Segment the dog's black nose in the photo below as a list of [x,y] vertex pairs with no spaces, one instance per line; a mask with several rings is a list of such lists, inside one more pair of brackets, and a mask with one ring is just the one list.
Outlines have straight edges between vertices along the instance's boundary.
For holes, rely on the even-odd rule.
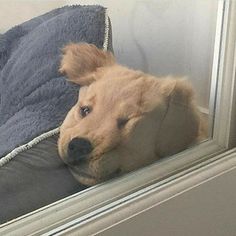
[[74,162],[84,160],[88,155],[93,150],[92,145],[90,141],[84,138],[74,138],[69,142],[68,147],[68,155],[71,161]]

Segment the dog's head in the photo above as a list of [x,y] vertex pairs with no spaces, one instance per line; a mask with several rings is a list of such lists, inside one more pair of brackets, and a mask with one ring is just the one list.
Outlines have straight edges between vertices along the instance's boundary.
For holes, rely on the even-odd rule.
[[200,120],[198,112],[193,102],[193,92],[186,80],[167,78],[161,79],[118,65],[110,52],[105,52],[89,44],[70,44],[64,48],[64,54],[62,59],[60,71],[66,74],[70,81],[81,85],[78,102],[70,110],[61,127],[58,144],[59,148],[59,153],[64,162],[68,164],[75,178],[85,185],[93,185],[121,173],[125,173],[151,163],[159,158],[176,153],[186,148],[197,140],[199,133],[199,126]]

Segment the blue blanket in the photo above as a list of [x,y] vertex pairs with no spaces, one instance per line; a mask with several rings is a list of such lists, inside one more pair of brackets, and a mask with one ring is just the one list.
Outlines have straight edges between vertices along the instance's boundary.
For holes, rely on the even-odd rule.
[[78,93],[78,88],[71,84],[67,83],[64,77],[58,73],[61,49],[67,42],[78,42],[82,41],[90,43],[94,43],[97,47],[102,48],[104,43],[105,25],[105,9],[100,6],[70,6],[57,9],[15,27],[0,36],[0,157],[4,156],[15,148],[28,142],[39,135],[59,126],[63,120],[68,111],[76,101]]

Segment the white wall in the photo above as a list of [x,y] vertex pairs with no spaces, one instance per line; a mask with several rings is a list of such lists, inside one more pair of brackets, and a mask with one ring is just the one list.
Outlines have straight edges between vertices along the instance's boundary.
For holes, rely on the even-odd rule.
[[165,75],[169,74],[178,75],[185,75],[189,77],[193,84],[197,93],[197,97],[198,101],[201,106],[208,107],[209,93],[212,61],[217,7],[218,1],[214,0],[131,0],[121,0],[117,1],[113,0],[30,0],[0,0],[0,19],[5,19],[0,21],[0,32],[3,32],[12,26],[57,7],[69,4],[100,4],[108,7],[113,29],[113,41],[114,49],[118,62],[133,68],[140,69],[146,72],[157,75]]

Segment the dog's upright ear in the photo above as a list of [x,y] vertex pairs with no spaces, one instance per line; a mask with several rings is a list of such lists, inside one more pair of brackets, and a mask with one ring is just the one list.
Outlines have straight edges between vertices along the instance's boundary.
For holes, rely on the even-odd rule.
[[98,77],[95,75],[98,68],[114,65],[115,61],[113,54],[110,52],[99,49],[93,44],[81,43],[71,43],[66,46],[62,49],[63,54],[59,71],[67,76],[70,81],[81,85],[81,86],[85,85],[89,85],[91,83]]
[[161,157],[171,155],[181,151],[185,149],[199,140],[199,134],[201,122],[200,114],[194,100],[194,93],[192,87],[186,79],[156,79],[156,80],[152,78],[147,87],[148,88],[143,95],[144,102],[143,102],[146,112],[161,112],[157,107],[161,107],[164,109],[164,113],[162,109],[162,120],[160,127],[157,131],[156,149],[157,155]]

